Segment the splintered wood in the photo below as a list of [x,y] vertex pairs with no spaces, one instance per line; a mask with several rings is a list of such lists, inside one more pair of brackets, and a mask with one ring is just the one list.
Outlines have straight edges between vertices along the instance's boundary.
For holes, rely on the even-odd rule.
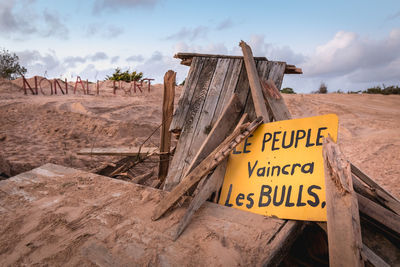
[[356,194],[353,189],[350,166],[349,162],[345,160],[338,147],[330,137],[324,138],[323,152],[325,171],[325,176],[327,217],[329,252],[330,266],[364,266],[361,252],[362,246],[360,223],[358,203]]

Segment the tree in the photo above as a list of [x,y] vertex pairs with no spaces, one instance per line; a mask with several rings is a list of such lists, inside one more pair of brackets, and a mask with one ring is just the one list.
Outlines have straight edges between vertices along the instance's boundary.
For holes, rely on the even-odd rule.
[[127,70],[123,72],[122,73],[120,68],[116,68],[114,73],[110,76],[107,75],[106,78],[108,80],[122,81],[129,82],[134,81],[138,81],[143,77],[143,73],[134,71],[131,73]]
[[323,82],[322,82],[319,87],[318,91],[316,93],[322,94],[326,94],[328,92],[327,87],[327,85]]
[[13,80],[20,76],[24,75],[27,71],[27,69],[19,64],[19,58],[15,53],[11,54],[8,50],[4,49],[0,52],[0,78],[9,79]]
[[288,87],[284,88],[280,90],[282,92],[280,93],[291,94],[296,94],[292,88],[291,88]]

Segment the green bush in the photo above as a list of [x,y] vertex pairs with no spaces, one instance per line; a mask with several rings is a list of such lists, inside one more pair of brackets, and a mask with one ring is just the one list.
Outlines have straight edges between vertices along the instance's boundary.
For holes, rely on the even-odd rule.
[[114,73],[110,76],[107,75],[106,78],[108,80],[122,81],[129,82],[134,81],[138,81],[143,78],[143,73],[134,71],[131,73],[127,70],[123,72],[122,72],[120,68],[116,68]]
[[287,87],[282,89],[281,88],[280,92],[286,94],[296,94],[296,92],[291,88]]
[[11,54],[8,50],[3,49],[0,53],[0,78],[9,79],[15,79],[19,76],[23,76],[27,71],[27,69],[19,64],[19,58],[15,53]]

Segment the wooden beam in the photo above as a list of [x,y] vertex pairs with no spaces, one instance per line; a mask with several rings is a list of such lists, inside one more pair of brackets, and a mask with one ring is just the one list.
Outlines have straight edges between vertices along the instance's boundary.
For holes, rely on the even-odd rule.
[[351,169],[352,173],[367,185],[369,186],[369,187],[376,199],[379,199],[379,202],[382,203],[397,214],[400,215],[400,201],[384,189],[372,179],[367,175],[357,168],[355,165],[351,164]]
[[284,120],[291,119],[291,115],[280,92],[277,88],[273,80],[270,79],[266,81],[262,81],[262,90],[264,98],[267,102],[270,108],[274,118],[278,121],[280,120]]
[[[178,53],[174,55],[174,58],[178,58],[182,60],[180,64],[188,66],[191,66],[192,61],[193,57],[199,57],[220,58],[239,59],[243,59],[243,57],[241,56],[220,55],[209,54],[189,53]],[[284,73],[287,74],[303,74],[302,69],[298,68],[294,65],[286,65],[286,67]],[[254,60],[261,61],[267,61],[267,57],[254,57]]]
[[372,201],[365,197],[359,194],[357,194],[358,203],[360,212],[375,220],[389,229],[399,236],[400,236],[400,216],[381,206]]
[[223,141],[216,149],[191,172],[168,194],[166,198],[162,200],[158,207],[154,210],[152,218],[153,220],[157,220],[183,196],[183,194],[198,182],[213,169],[226,158],[228,157],[230,152],[243,140],[256,130],[256,129],[262,122],[262,118],[258,118],[251,123],[247,123],[241,126]]
[[[229,159],[225,159],[222,163],[218,165],[213,173],[208,177],[203,177],[204,183],[200,182],[197,189],[197,193],[191,202],[188,208],[180,222],[173,237],[175,241],[180,235],[186,227],[190,221],[193,215],[206,201],[212,194],[220,189],[223,183],[226,168],[227,160]],[[209,137],[214,133],[213,135],[221,136],[225,136],[231,127],[223,127],[224,123],[223,123],[226,119],[230,121],[237,121],[235,120],[224,117],[229,114],[230,107],[235,106],[235,99],[237,99],[237,95],[233,95],[232,99],[225,110],[223,114],[210,133]],[[244,114],[237,125],[235,130],[246,122],[247,118],[247,114]],[[207,138],[204,143],[205,144],[209,143],[213,138]],[[237,110],[240,111],[241,107]],[[206,145],[201,146],[205,147]]]
[[164,80],[163,106],[162,119],[162,124],[160,146],[160,157],[159,170],[158,177],[161,183],[163,183],[168,173],[169,163],[170,154],[161,154],[164,153],[169,153],[171,144],[171,133],[169,130],[170,125],[172,120],[174,104],[175,89],[176,77],[176,72],[170,70],[165,73]]
[[194,158],[192,162],[187,169],[186,175],[203,160],[231,133],[235,126],[235,125],[239,118],[241,110],[243,109],[243,105],[241,104],[237,94],[233,94],[222,114],[218,119],[205,140]]
[[363,250],[362,250],[366,263],[368,263],[372,265],[372,266],[381,267],[389,267],[391,266],[382,259],[382,258],[377,255],[369,248],[364,244],[363,245]]
[[121,156],[136,156],[139,154],[140,156],[145,155],[152,153],[153,153],[159,148],[153,147],[110,147],[106,148],[88,148],[82,149],[76,154],[81,155],[96,155]]
[[263,100],[263,92],[255,63],[251,49],[244,41],[241,41],[239,45],[242,49],[244,57],[244,61],[249,81],[251,92],[252,97],[255,109],[256,115],[263,117],[263,121],[266,123],[269,122],[269,116],[267,108]]
[[331,266],[363,266],[364,264],[361,253],[362,247],[361,232],[357,198],[356,194],[354,191],[351,177],[350,164],[343,156],[337,145],[333,141],[330,137],[324,138],[323,151],[325,175],[326,200],[327,214],[328,241],[329,247],[329,260]]

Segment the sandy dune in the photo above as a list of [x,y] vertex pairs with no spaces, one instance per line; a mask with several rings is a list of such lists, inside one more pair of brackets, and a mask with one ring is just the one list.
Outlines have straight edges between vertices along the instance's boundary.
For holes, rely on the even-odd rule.
[[[140,145],[161,123],[162,85],[152,85],[152,91],[127,95],[121,90],[117,91],[117,95],[112,95],[112,82],[101,84],[100,96],[77,94],[62,95],[44,96],[23,95],[20,80],[12,84],[2,81],[0,85],[0,172],[5,176],[10,176],[47,163],[54,163],[85,170],[89,170],[105,162],[110,162],[114,158],[104,157],[76,156],[78,149],[94,146],[99,147]],[[395,196],[400,197],[400,189],[398,185],[400,174],[400,108],[400,96],[338,94],[316,95],[284,95],[285,100],[294,118],[333,113],[338,114],[340,126],[338,142],[349,160],[372,177]],[[148,146],[159,145],[159,130],[149,140]],[[176,104],[181,88],[177,87]],[[90,90],[94,92],[94,83]]]

